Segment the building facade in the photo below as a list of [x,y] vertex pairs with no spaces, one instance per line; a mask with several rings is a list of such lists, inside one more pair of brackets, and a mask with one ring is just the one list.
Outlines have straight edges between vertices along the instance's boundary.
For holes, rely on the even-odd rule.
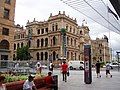
[[[53,17],[51,13],[50,16],[47,21],[41,21],[39,22],[35,20],[35,19],[31,22],[28,21],[26,27],[26,38],[23,40],[15,40],[14,45],[15,46],[19,43],[20,45],[23,41],[24,45],[29,45],[30,53],[33,58],[31,59],[36,60],[40,60],[44,62],[52,61],[57,62],[60,60],[65,58],[67,60],[83,60],[83,46],[86,42],[86,44],[90,44],[91,40],[89,34],[89,29],[88,27],[83,25],[81,26],[78,25],[76,19],[73,19],[65,15],[65,12],[61,13],[60,11],[58,14],[59,15],[54,15]],[[65,29],[65,35],[62,34],[62,29]],[[17,48],[16,46],[15,50]],[[15,56],[15,51],[14,54]]]
[[14,29],[14,20],[15,10],[15,6],[16,0],[0,0],[0,60],[5,60],[12,59],[12,55],[13,41],[12,43],[13,39],[13,37],[14,33],[13,35]]
[[97,63],[95,62],[99,60],[101,62],[105,62],[103,63],[110,62],[110,54],[111,56],[108,43],[108,39],[105,35],[105,37],[101,39],[100,38],[96,38],[96,40],[93,40],[91,41],[92,45],[91,43],[92,47],[92,56],[91,54],[92,58],[92,62],[95,63]]

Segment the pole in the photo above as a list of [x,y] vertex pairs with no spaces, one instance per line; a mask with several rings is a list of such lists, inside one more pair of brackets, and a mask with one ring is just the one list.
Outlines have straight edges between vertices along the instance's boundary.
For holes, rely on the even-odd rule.
[[120,52],[115,52],[117,53],[118,61],[118,72],[119,70],[119,54]]

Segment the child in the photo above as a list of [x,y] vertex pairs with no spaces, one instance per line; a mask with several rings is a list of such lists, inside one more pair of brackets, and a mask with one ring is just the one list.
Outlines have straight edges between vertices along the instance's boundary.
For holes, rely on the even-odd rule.
[[107,63],[106,66],[106,76],[107,78],[109,73],[110,77],[112,77],[111,73],[110,75],[110,70],[111,68],[109,63]]

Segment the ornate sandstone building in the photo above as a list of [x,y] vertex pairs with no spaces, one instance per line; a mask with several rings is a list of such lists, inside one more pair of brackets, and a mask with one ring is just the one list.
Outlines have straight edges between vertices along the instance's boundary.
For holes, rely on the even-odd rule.
[[[41,21],[39,22],[34,19],[33,22],[29,22],[28,20],[26,27],[26,37],[25,35],[24,39],[15,39],[14,46],[14,57],[15,55],[16,57],[15,52],[17,48],[17,47],[21,47],[21,45],[26,45],[28,44],[30,48],[30,53],[33,58],[31,59],[36,60],[40,60],[44,62],[53,61],[55,62],[59,60],[59,59],[63,59],[65,58],[68,60],[83,60],[83,45],[86,44],[91,44],[91,40],[89,34],[89,29],[88,27],[83,25],[81,26],[78,25],[76,19],[73,19],[68,16],[66,16],[64,10],[63,13],[59,12],[58,15],[54,15],[54,17],[51,13],[50,16],[47,21]],[[62,34],[62,29],[65,29],[65,35]],[[17,31],[18,33],[18,30]]]
[[12,45],[14,44],[12,44],[14,32],[14,22],[15,8],[15,4],[16,0],[0,0],[0,60],[5,60],[12,59],[12,53],[13,49],[12,51],[13,46]]

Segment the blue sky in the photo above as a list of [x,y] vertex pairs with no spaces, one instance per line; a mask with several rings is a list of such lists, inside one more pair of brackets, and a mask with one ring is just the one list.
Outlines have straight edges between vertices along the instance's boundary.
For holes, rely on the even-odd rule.
[[[63,12],[64,11],[65,11],[67,16],[68,14],[72,19],[72,17],[77,19],[77,23],[81,26],[84,19],[87,21],[87,25],[89,26],[90,30],[90,35],[92,39],[96,39],[96,37],[101,38],[105,35],[107,35],[109,39],[110,45],[110,46],[112,49],[113,50],[120,50],[119,43],[120,45],[120,35],[113,32],[111,32],[114,31],[114,28],[112,27],[101,18],[95,13],[89,8],[91,7],[86,7],[88,6],[84,4],[83,7],[81,4],[80,11],[81,11],[95,19],[95,20],[99,22],[103,25],[109,26],[112,31],[111,31],[107,29],[93,21],[72,8],[65,4],[60,0],[16,0],[16,5],[15,20],[15,24],[17,24],[24,25],[25,27],[27,21],[33,21],[33,20],[35,17],[37,21],[43,21],[48,19],[51,12],[54,15],[58,14],[59,11]],[[96,2],[97,3],[92,3],[92,4],[101,14],[107,18],[107,15],[105,7],[100,3]],[[113,11],[114,11],[113,7],[111,5],[108,1],[109,0],[104,0],[105,4],[108,4]],[[111,23],[115,23],[116,21],[112,18],[110,18],[114,16],[109,15],[109,19]],[[118,28],[120,29],[120,27],[118,24]],[[95,1],[100,1],[98,0],[92,0]],[[120,21],[117,22],[120,24]],[[63,0],[66,1],[68,0]],[[80,0],[82,1],[84,0]],[[117,27],[117,24],[116,25]]]

